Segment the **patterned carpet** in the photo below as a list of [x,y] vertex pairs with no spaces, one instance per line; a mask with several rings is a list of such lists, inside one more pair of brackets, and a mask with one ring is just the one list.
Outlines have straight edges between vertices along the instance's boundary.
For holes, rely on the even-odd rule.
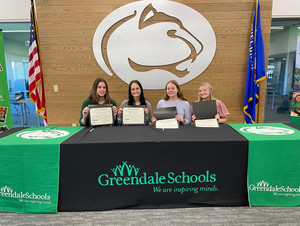
[[300,225],[300,208],[298,207],[293,208],[271,207],[203,207],[199,208],[160,209],[126,210],[119,210],[92,212],[60,212],[57,214],[24,214],[6,213],[0,212],[0,225],[6,226],[13,225],[85,225],[111,225],[115,226],[134,225],[152,226],[157,225],[161,226],[168,225],[215,225],[255,225],[259,226],[266,225],[273,225],[296,226]]

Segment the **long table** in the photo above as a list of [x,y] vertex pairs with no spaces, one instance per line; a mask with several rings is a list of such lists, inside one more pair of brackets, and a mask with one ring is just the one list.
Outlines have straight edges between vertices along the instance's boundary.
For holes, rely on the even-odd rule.
[[[31,213],[65,211],[89,211],[125,208],[163,208],[213,206],[241,206],[245,205],[266,206],[300,206],[300,200],[300,130],[300,125],[276,123],[278,124],[265,124],[245,125],[241,124],[223,125],[218,128],[196,128],[192,126],[183,126],[178,129],[161,130],[148,126],[135,126],[83,128],[76,127],[16,128],[0,134],[0,153],[0,211],[23,212]],[[51,146],[54,141],[60,146]]]
[[104,210],[120,208],[158,208],[181,207],[210,206],[235,206],[248,205],[247,188],[247,177],[248,141],[227,125],[223,125],[219,128],[197,128],[190,126],[184,126],[177,130],[159,130],[149,126],[100,127],[94,128],[85,128],[61,144],[60,155],[60,164],[59,211],[84,211]]

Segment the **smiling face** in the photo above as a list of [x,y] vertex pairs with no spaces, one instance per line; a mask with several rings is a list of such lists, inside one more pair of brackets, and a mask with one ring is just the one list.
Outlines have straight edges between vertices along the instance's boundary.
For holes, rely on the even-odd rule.
[[106,93],[106,86],[104,82],[99,82],[97,88],[97,95],[100,97],[104,97]]
[[205,86],[200,86],[198,92],[199,97],[203,100],[210,100],[211,98],[211,93],[209,88]]
[[139,97],[140,97],[141,93],[141,89],[139,85],[136,83],[132,83],[131,86],[130,90],[132,95],[134,98]]
[[175,84],[171,83],[168,83],[166,87],[166,92],[168,97],[171,98],[177,97],[178,90]]

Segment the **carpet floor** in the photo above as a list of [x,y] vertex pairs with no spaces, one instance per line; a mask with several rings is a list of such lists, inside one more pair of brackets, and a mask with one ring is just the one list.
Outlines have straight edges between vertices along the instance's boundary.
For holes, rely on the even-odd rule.
[[0,225],[6,226],[13,225],[31,225],[85,225],[106,225],[121,226],[128,225],[144,226],[185,225],[252,225],[258,226],[269,225],[273,225],[296,226],[300,225],[300,207],[291,208],[277,207],[202,207],[199,208],[158,209],[118,210],[91,212],[60,212],[57,214],[21,214],[0,212]]

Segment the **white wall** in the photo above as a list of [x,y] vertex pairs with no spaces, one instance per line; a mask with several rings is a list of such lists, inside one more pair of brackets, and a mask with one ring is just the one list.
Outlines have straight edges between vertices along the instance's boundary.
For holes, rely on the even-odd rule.
[[0,0],[1,1],[0,14],[0,22],[26,22],[30,21],[30,0]]
[[300,1],[298,0],[273,0],[272,18],[300,18]]
[[298,25],[295,25],[288,28],[283,29],[285,30],[280,30],[280,32],[276,32],[276,31],[271,33],[270,48],[269,56],[280,54],[286,53],[287,51],[291,52],[295,52],[297,47],[298,27]]

